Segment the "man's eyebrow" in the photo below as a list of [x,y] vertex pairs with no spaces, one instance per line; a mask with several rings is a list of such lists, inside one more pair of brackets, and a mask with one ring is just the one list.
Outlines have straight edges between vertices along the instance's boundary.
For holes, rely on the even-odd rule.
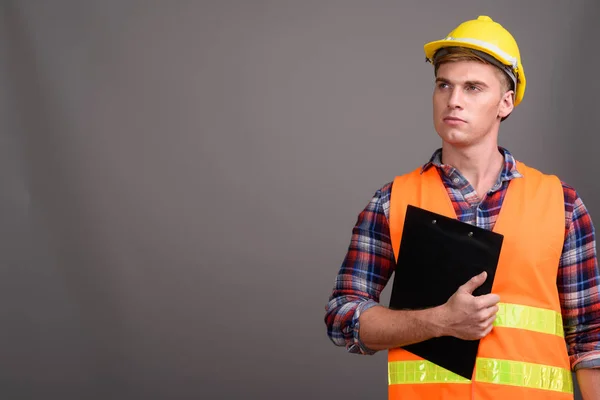
[[489,87],[485,82],[481,81],[474,80],[470,80],[465,82],[465,85],[472,86],[470,85],[476,86],[480,86],[488,88]]
[[[469,80],[464,82],[464,85],[469,86],[481,86],[489,89],[489,85],[482,81],[474,80]],[[437,77],[436,79],[436,83],[450,83],[452,82],[448,79],[443,77]]]

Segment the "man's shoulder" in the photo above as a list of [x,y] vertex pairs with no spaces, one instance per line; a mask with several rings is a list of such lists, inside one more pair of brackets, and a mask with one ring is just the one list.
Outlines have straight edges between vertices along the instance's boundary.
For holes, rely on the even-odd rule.
[[389,202],[393,185],[393,180],[386,183],[377,190],[375,196],[380,199],[378,200],[383,203]]
[[521,174],[526,175],[537,175],[546,179],[553,179],[561,185],[563,191],[566,205],[573,204],[577,198],[578,194],[575,188],[571,185],[564,181],[561,177],[556,174],[546,172],[542,170],[531,166],[521,161],[517,161],[517,168]]
[[394,176],[392,180],[389,181],[377,190],[378,195],[383,198],[383,197],[387,197],[391,196],[391,192],[395,182],[400,179],[406,178],[419,175],[422,171],[424,167],[419,167],[407,172]]

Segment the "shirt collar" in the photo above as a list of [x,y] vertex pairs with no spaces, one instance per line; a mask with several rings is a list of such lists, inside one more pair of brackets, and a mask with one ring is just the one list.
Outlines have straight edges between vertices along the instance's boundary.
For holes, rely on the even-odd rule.
[[[507,181],[516,178],[520,178],[522,176],[517,169],[516,165],[516,161],[512,154],[505,148],[498,146],[498,150],[504,155],[504,166],[499,177],[499,181]],[[435,166],[442,170],[447,175],[451,173],[455,168],[451,166],[442,164],[441,160],[442,154],[442,149],[438,148],[433,154],[430,159],[421,169],[421,174],[433,166]]]

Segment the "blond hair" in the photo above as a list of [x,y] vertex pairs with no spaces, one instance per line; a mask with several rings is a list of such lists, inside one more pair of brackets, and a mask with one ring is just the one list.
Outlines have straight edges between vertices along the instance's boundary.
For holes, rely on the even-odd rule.
[[457,47],[452,48],[447,48],[445,54],[442,55],[434,59],[434,71],[436,78],[439,66],[445,63],[464,61],[473,61],[494,66],[502,85],[503,91],[514,90],[511,80],[508,75],[495,65],[484,59],[474,52],[467,48]]

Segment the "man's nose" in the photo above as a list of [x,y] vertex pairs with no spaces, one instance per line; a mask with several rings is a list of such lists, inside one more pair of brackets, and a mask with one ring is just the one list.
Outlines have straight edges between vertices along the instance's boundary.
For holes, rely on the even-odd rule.
[[451,91],[449,98],[448,99],[448,108],[454,109],[458,108],[462,108],[462,92],[460,88],[456,87]]

